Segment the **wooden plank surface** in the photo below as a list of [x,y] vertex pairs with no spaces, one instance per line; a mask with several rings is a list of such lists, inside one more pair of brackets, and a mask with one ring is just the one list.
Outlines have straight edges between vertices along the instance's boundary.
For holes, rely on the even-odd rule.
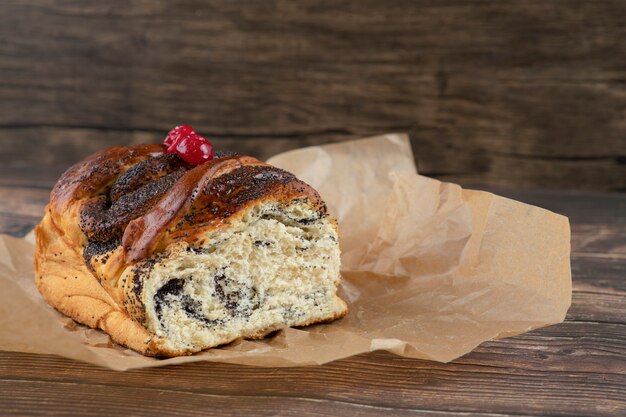
[[394,131],[409,131],[420,173],[489,190],[568,215],[572,225],[573,302],[565,323],[507,339],[486,343],[449,365],[409,359],[378,351],[317,367],[262,368],[210,363],[199,363],[118,373],[55,356],[0,352],[0,415],[268,415],[599,416],[626,415],[626,198],[625,194],[523,190],[518,186],[594,190],[626,190],[626,56],[624,49],[626,3],[620,0],[584,1],[409,0],[233,1],[172,0],[85,2],[77,0],[19,0],[0,3],[0,232],[22,237],[39,221],[51,187],[66,166],[107,145],[160,141],[171,126],[190,122],[219,146],[264,158],[284,150]]
[[[624,50],[626,2],[619,0],[586,1],[408,0],[310,0],[224,1],[174,0],[85,2],[78,0],[20,0],[0,3],[0,165],[15,164],[15,151],[25,158],[64,143],[77,156],[101,145],[158,140],[174,125],[186,122],[228,146],[264,157],[306,143],[329,142],[393,131],[410,132],[420,171],[453,182],[598,190],[626,190],[626,56]],[[50,153],[37,163],[54,164]]]
[[[361,355],[317,367],[283,368],[261,368],[215,363],[198,363],[117,373],[55,356],[0,352],[0,415],[107,415],[126,414],[150,416],[161,413],[172,415],[363,415],[497,416],[508,415],[535,416],[616,416],[626,412],[626,195],[614,194],[495,189],[501,194],[566,214],[572,222],[572,241],[573,303],[565,323],[507,339],[485,343],[470,354],[448,364],[409,359],[382,352]],[[19,173],[21,180],[10,185],[17,173],[0,170],[0,231],[22,236],[38,221],[47,198],[51,173],[25,169]]]

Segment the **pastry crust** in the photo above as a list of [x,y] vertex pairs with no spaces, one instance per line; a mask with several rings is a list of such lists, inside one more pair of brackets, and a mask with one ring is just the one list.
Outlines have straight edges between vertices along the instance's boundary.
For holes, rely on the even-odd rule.
[[53,222],[47,206],[45,217],[35,229],[37,245],[35,255],[35,273],[36,285],[46,302],[70,318],[89,327],[102,330],[109,334],[114,341],[146,355],[173,356],[183,352],[169,352],[163,348],[163,341],[153,335],[141,325],[130,318],[127,312],[113,299],[87,267],[82,257]]
[[[116,342],[149,356],[176,356],[190,354],[205,347],[172,347],[167,338],[147,329],[144,282],[148,277],[139,266],[184,247],[202,246],[204,240],[223,229],[229,229],[263,205],[286,206],[295,202],[317,214],[315,221],[327,216],[325,204],[313,189],[290,174],[249,157],[231,157],[218,159],[206,166],[191,167],[167,157],[161,145],[138,145],[140,146],[110,148],[92,156],[71,168],[64,174],[53,191],[42,222],[36,227],[35,275],[37,287],[46,301],[62,313],[87,326],[105,331]],[[300,326],[339,318],[346,313],[345,303],[335,296],[336,307],[324,316],[298,322]],[[237,336],[249,338],[260,338],[287,325],[276,324]],[[113,210],[118,203],[130,204],[107,218],[108,213],[98,208],[99,200],[110,198],[108,210]],[[337,231],[335,221],[330,219],[335,235]],[[335,287],[340,279],[337,271]],[[226,343],[238,337],[220,341]],[[168,185],[160,190],[162,183]]]

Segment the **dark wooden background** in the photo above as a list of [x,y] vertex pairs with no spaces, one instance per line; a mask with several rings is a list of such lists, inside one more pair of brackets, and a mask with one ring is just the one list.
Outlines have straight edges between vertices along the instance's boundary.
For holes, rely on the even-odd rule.
[[282,150],[394,131],[410,132],[421,173],[464,184],[626,191],[626,1],[533,1],[419,1],[415,0],[231,1],[156,0],[87,2],[80,0],[2,0],[0,10],[0,170],[15,176],[37,164],[53,177],[65,168],[66,159],[75,160],[108,144],[159,141],[174,124],[189,123],[224,147],[265,157]]
[[203,363],[117,373],[55,356],[0,352],[0,415],[293,415],[564,416],[614,416],[626,414],[626,194],[581,191],[626,191],[626,1],[541,0],[511,1],[325,0],[321,1],[79,0],[0,0],[0,232],[22,237],[40,220],[50,189],[62,171],[82,157],[107,145],[160,141],[172,126],[189,122],[218,145],[264,158],[282,150],[396,131],[410,132],[420,172],[443,179],[483,188],[567,215],[572,223],[573,304],[564,323],[503,340],[489,342],[450,364],[413,360],[381,352],[361,355],[317,367],[274,369]]

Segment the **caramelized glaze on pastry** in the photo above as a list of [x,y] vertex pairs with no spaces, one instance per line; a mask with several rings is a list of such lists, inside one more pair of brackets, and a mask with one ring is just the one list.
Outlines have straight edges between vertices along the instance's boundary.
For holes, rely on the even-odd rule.
[[36,228],[37,245],[35,263],[37,286],[47,302],[65,314],[86,325],[104,330],[117,342],[147,355],[170,356],[188,354],[233,341],[238,338],[258,338],[278,329],[332,320],[346,314],[346,304],[335,294],[339,279],[339,251],[336,221],[328,215],[325,204],[315,190],[290,173],[250,157],[217,152],[213,160],[197,166],[185,162],[176,154],[167,154],[161,144],[107,148],[72,167],[58,180],[43,220]]

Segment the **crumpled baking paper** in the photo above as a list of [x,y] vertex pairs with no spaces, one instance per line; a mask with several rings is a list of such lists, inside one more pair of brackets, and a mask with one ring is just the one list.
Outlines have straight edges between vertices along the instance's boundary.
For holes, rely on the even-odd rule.
[[456,185],[417,175],[409,141],[405,135],[389,134],[372,138],[295,150],[274,156],[267,162],[292,172],[318,190],[339,222],[343,281],[339,292],[349,305],[349,315],[335,322],[285,330],[263,340],[241,340],[191,356],[163,359],[145,357],[111,342],[105,333],[76,324],[44,303],[33,283],[33,234],[21,239],[0,235],[0,350],[55,354],[119,370],[201,361],[216,361],[261,366],[294,366],[320,364],[368,351],[385,350],[407,357],[446,362],[464,355],[484,341],[513,335],[563,321],[571,302],[570,233],[568,218],[552,212],[482,191],[465,190]]

